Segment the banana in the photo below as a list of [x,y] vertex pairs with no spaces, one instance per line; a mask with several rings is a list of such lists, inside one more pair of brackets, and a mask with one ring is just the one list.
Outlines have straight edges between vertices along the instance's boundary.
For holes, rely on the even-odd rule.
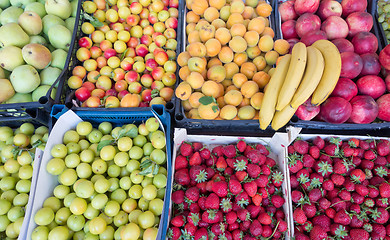
[[279,93],[276,108],[277,111],[279,111],[289,104],[300,83],[305,70],[307,57],[307,52],[305,44],[300,42],[295,44],[292,50],[291,62],[287,73],[286,78]]
[[311,45],[320,50],[324,58],[325,63],[325,67],[320,81],[316,89],[313,93],[311,103],[315,105],[318,105],[325,101],[330,94],[331,94],[335,87],[337,83],[340,76],[341,70],[341,57],[339,52],[336,46],[331,42],[327,40],[319,40]]
[[263,99],[260,110],[259,114],[259,118],[260,128],[264,130],[268,127],[271,122],[275,112],[275,108],[278,95],[282,85],[285,78],[290,64],[291,56],[290,54],[286,54],[286,55],[282,57],[277,66],[269,82],[266,86]]
[[312,94],[318,85],[321,79],[324,69],[324,59],[321,52],[316,48],[310,45],[307,49],[307,63],[304,75],[300,84],[292,99],[290,104],[292,108],[297,108],[307,100]]
[[271,126],[275,131],[279,129],[288,123],[288,122],[296,112],[297,108],[293,108],[289,105],[288,104],[285,108],[280,111],[276,112],[273,118]]

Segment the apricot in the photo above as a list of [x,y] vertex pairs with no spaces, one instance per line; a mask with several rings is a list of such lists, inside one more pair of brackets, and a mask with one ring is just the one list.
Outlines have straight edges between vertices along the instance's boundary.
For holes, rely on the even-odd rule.
[[255,31],[251,30],[253,31],[249,31],[244,34],[244,36],[243,36],[246,41],[248,46],[251,47],[253,47],[257,45],[260,37],[259,38],[259,34]]
[[226,23],[228,29],[229,27],[229,29],[235,24],[243,24],[244,20],[241,14],[237,13],[231,13],[231,14],[228,19]]
[[223,107],[222,108],[220,112],[220,117],[223,119],[228,120],[232,120],[235,116],[236,118],[237,112],[237,108],[235,106],[231,105],[226,105]]
[[121,100],[120,103],[120,107],[138,107],[141,101],[141,98],[139,94],[134,94],[128,93],[130,94],[126,94]]
[[190,32],[187,37],[188,41],[188,43],[201,42],[200,37],[199,31],[195,30],[191,32]]
[[204,13],[204,17],[207,21],[211,23],[214,20],[219,18],[219,11],[214,7],[210,7],[206,9]]
[[251,7],[252,8],[256,8],[257,4],[258,6],[259,0],[246,0],[245,2],[247,6]]
[[232,79],[232,83],[238,88],[242,88],[241,87],[244,83],[248,81],[248,79],[244,74],[240,73],[236,73],[233,77]]
[[205,60],[199,57],[191,57],[188,61],[188,67],[191,72],[193,72],[193,71],[201,73],[202,72],[206,69],[206,65],[207,61],[203,61]]
[[219,114],[220,111],[218,106],[216,102],[215,104],[214,102],[207,105],[205,105],[201,104],[198,108],[198,110],[199,116],[203,119],[212,120],[216,118]]
[[209,6],[208,1],[206,0],[194,0],[191,5],[192,11],[197,14],[199,15],[203,15],[205,11]]
[[245,6],[243,13],[240,15],[242,15],[244,19],[252,19],[254,15],[255,11],[253,10],[255,9],[249,6]]
[[230,105],[237,106],[242,102],[243,98],[243,97],[240,91],[236,90],[229,90],[224,96],[224,100],[227,105]]
[[220,52],[219,52],[218,56],[221,61],[221,62],[226,63],[228,63],[232,61],[234,56],[234,54],[231,48],[226,46],[222,47]]
[[200,73],[196,72],[191,72],[191,74],[187,77],[186,82],[189,83],[192,89],[197,89],[201,88],[204,82],[204,78],[203,77]]
[[267,64],[265,58],[262,56],[257,56],[257,57],[253,59],[253,63],[254,63],[258,71],[259,71],[263,70],[266,66]]
[[220,11],[220,18],[224,21],[226,22],[230,16],[231,15],[230,10],[231,7],[229,6],[225,6],[221,8]]
[[231,4],[231,13],[237,13],[242,14],[245,8],[245,5],[243,1],[233,1]]
[[200,92],[193,92],[189,98],[188,100],[190,105],[191,105],[192,108],[198,108],[200,104],[199,99],[204,96],[204,94]]
[[238,107],[240,108],[245,106],[249,106],[250,104],[250,99],[249,98],[245,98],[245,96],[241,102]]
[[244,52],[242,53],[236,53],[234,56],[233,62],[237,64],[239,66],[240,66],[249,59],[248,58],[248,57],[246,53]]
[[265,59],[267,63],[267,64],[271,66],[275,64],[279,56],[279,54],[275,51],[274,50],[267,52],[265,55]]
[[231,39],[231,35],[230,31],[226,28],[222,27],[223,28],[218,28],[215,33],[215,38],[223,45],[227,44]]
[[251,106],[249,105],[247,105],[242,107],[238,110],[238,114],[237,114],[240,120],[248,120],[253,119],[256,113],[255,109]]
[[190,10],[192,10],[192,4],[194,0],[185,0],[186,2],[186,7]]
[[217,56],[220,51],[222,47],[220,42],[217,39],[213,38],[208,40],[207,40],[206,44],[205,42],[206,52],[207,56],[212,57]]
[[186,100],[181,101],[183,107],[185,111],[190,111],[192,108],[191,104],[190,104],[188,99]]
[[209,2],[210,6],[215,8],[219,10],[221,10],[222,7],[226,5],[226,0],[212,0],[210,1]]
[[268,3],[262,2],[263,3],[259,3],[256,8],[256,13],[260,16],[266,18],[266,17],[270,16],[270,15],[272,11],[272,7]]
[[220,83],[218,83],[218,88],[219,92],[218,93],[217,98],[223,96],[225,92],[224,90],[224,86]]
[[189,66],[183,66],[185,67],[181,67],[179,71],[179,75],[180,79],[184,80],[185,81],[191,72],[188,67]]
[[250,98],[256,93],[259,91],[259,87],[257,83],[254,81],[247,81],[242,85],[240,90],[241,90],[242,95],[246,98]]
[[198,109],[191,109],[187,114],[187,118],[196,119],[202,119],[199,115]]
[[207,96],[211,96],[215,98],[217,98],[220,93],[220,89],[217,82],[210,80],[206,80],[208,81],[205,81],[201,88],[201,92],[205,95]]
[[262,89],[267,85],[270,79],[270,75],[263,71],[260,71],[255,73],[252,79],[255,83],[256,82],[259,88]]
[[233,85],[232,80],[228,79],[225,79],[220,83],[224,86],[225,90],[228,86]]
[[222,62],[217,58],[219,57],[215,57],[211,58],[208,62],[207,67],[208,69],[214,66],[222,66]]
[[273,49],[274,45],[274,42],[272,37],[268,35],[265,35],[261,37],[258,43],[258,45],[261,51],[263,52],[267,52]]
[[274,73],[276,69],[277,68],[271,68],[268,72],[268,73],[270,76],[271,78]]
[[229,42],[229,46],[234,52],[239,53],[244,52],[247,48],[247,43],[243,37],[239,36],[234,36]]
[[215,27],[212,25],[205,25],[201,27],[199,31],[200,40],[203,42],[205,42],[210,39],[215,37]]
[[275,41],[274,46],[274,50],[281,55],[284,55],[288,53],[290,48],[290,46],[288,42],[286,40],[282,39],[279,39]]
[[187,24],[190,23],[196,23],[200,20],[200,16],[193,12],[194,11],[190,11],[188,12],[187,12],[186,16],[186,20]]
[[239,68],[237,64],[233,62],[231,62],[224,65],[224,66],[226,70],[226,78],[228,79],[232,79],[233,75],[239,72]]
[[264,94],[265,93],[259,92],[256,93],[252,96],[250,100],[250,104],[254,109],[259,110],[260,110]]
[[247,30],[245,26],[243,25],[245,24],[243,24],[237,23],[239,24],[234,24],[230,29],[231,36],[233,37],[235,36],[239,36],[244,37],[245,34]]
[[257,70],[256,66],[251,62],[245,62],[247,63],[243,63],[240,69],[240,72],[244,74],[248,79],[252,79],[253,76]]
[[196,26],[196,24],[194,23],[189,23],[188,25],[187,23],[186,29],[186,33],[187,35],[193,31],[195,30]]
[[206,49],[205,45],[199,42],[193,42],[195,43],[190,43],[187,48],[189,53],[191,57],[202,57],[206,56]]
[[219,18],[214,20],[213,20],[211,24],[212,25],[214,26],[216,30],[223,27],[224,28],[226,27],[226,23],[221,19]]
[[264,18],[258,17],[249,21],[248,26],[248,31],[255,31],[259,34],[261,34],[266,26],[266,22]]
[[182,52],[178,55],[177,59],[177,63],[182,67],[187,65],[188,64],[188,60],[191,58],[191,54],[190,56],[189,52],[185,51],[183,52]]
[[222,96],[218,97],[216,100],[218,105],[220,109],[224,107],[226,105],[224,101],[224,97]]
[[217,82],[221,82],[225,79],[226,75],[226,70],[223,66],[217,65],[208,69],[207,74],[207,78],[208,80],[212,80]]
[[196,25],[195,30],[199,30],[198,31],[204,26],[210,25],[211,24],[204,19],[200,19]]
[[192,90],[191,85],[187,82],[181,82],[177,87],[175,91],[175,93],[176,97],[182,100],[187,100],[190,96],[192,92]]
[[238,90],[239,92],[239,88],[235,87],[237,86],[231,85],[227,87],[225,91],[226,93],[232,90]]
[[264,36],[267,35],[273,38],[275,37],[275,34],[272,28],[268,27],[265,27],[263,32],[262,32],[260,36]]
[[247,54],[250,59],[253,59],[259,56],[260,56],[261,52],[260,48],[257,46],[253,46],[255,47],[248,47],[246,51]]

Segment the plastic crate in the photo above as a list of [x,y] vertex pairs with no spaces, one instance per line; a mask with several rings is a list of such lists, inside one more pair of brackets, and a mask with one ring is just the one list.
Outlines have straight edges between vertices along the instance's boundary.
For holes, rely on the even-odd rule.
[[[82,65],[82,63],[75,57],[70,60],[68,67],[65,71],[63,76],[64,80],[64,86],[61,90],[59,101],[55,103],[65,104],[67,108],[77,111],[80,110],[92,110],[92,108],[80,107],[81,103],[75,96],[75,90],[70,89],[66,82],[69,77],[72,76],[72,71],[74,67]],[[180,54],[180,48],[181,41],[179,41],[182,33],[180,26],[182,26],[181,22],[183,21],[183,13],[184,11],[180,2],[178,10],[179,11],[178,22],[178,26],[176,30],[177,35],[176,36],[177,41],[176,56]],[[81,30],[81,25],[87,20],[82,16],[80,16],[80,23],[77,29],[76,34],[76,40],[89,35],[84,34]],[[171,101],[167,102],[165,106],[167,112],[172,113],[174,112],[175,95],[173,95]],[[80,48],[77,41],[72,42],[73,51],[72,56],[76,56],[76,51]],[[176,76],[176,84],[173,86],[176,86],[179,78],[179,71],[177,67]],[[150,110],[150,107],[138,107],[146,110]],[[131,111],[138,108],[127,108]]]
[[[56,103],[60,102],[61,94],[63,88],[64,82],[63,76],[65,72],[68,67],[72,57],[72,53],[73,47],[75,41],[78,25],[80,18],[81,7],[81,3],[82,2],[78,1],[77,10],[74,29],[73,31],[71,45],[70,45],[64,68],[59,76],[55,82],[48,91],[45,96],[43,96],[36,102],[24,102],[20,103],[0,104],[0,118],[5,118],[9,121],[15,121],[19,119],[24,120],[30,117],[35,120],[34,121],[44,123],[49,117],[51,110],[52,105]],[[58,83],[56,95],[54,99],[50,96],[55,85],[57,85]]]
[[[303,133],[324,133],[351,134],[351,135],[359,133],[362,134],[366,134],[382,136],[389,134],[390,122],[386,122],[380,121],[378,119],[374,122],[369,124],[357,124],[353,123],[333,124],[325,122],[313,120],[311,121],[300,120],[299,118],[294,115],[289,124],[287,124],[293,126],[303,128]],[[376,8],[376,1],[368,1],[367,11],[372,14],[374,23],[371,32],[374,33],[378,40],[378,54],[385,46],[382,40],[384,36],[380,33],[379,24],[377,18],[377,13],[375,16]],[[279,24],[277,29],[277,33],[278,38],[283,38],[280,27],[281,25],[280,15],[278,10],[275,10],[275,16],[277,24]],[[279,4],[284,1],[275,0],[275,9],[277,9]]]
[[[153,105],[150,110],[137,109],[134,111],[127,111],[124,109],[98,109],[94,111],[89,110],[85,111],[82,110],[74,111],[78,117],[85,121],[91,122],[94,127],[96,127],[102,122],[107,121],[113,124],[113,127],[120,126],[131,123],[138,124],[144,122],[151,117],[157,117],[160,121],[165,130],[166,142],[166,147],[167,161],[166,165],[167,171],[167,183],[164,201],[163,213],[161,217],[159,229],[159,235],[161,232],[161,239],[165,239],[166,231],[161,230],[167,228],[168,220],[168,208],[170,204],[170,195],[172,172],[172,157],[171,130],[170,115],[165,110],[164,106],[160,105]],[[33,208],[31,209],[29,222],[26,234],[27,238],[29,237],[32,231],[36,226],[34,222],[33,217],[38,209],[42,207],[43,202],[47,197],[52,196],[52,191],[57,184],[57,176],[53,176],[49,174],[42,168],[39,173],[37,183],[37,189],[42,189],[35,191],[33,202]],[[62,115],[67,114],[69,109],[62,105],[54,105],[51,116],[55,119],[59,119]],[[58,142],[62,142],[62,136],[60,132],[54,128],[52,134],[49,138],[47,146],[49,148]],[[42,157],[42,166],[44,166],[51,157],[49,152]],[[47,178],[50,178],[50,181],[43,181]],[[72,120],[74,125],[74,119]],[[46,184],[48,186],[42,186]]]
[[374,27],[376,27],[379,34],[380,34],[380,38],[378,35],[378,43],[382,45],[382,49],[389,44],[385,33],[383,29],[382,24],[378,22],[379,15],[377,9],[377,0],[371,0],[373,1],[369,1],[369,4],[370,12],[376,20],[374,23]]
[[[186,128],[190,134],[196,134],[225,135],[238,136],[242,135],[253,136],[272,136],[275,132],[270,126],[265,130],[260,129],[259,121],[257,119],[251,120],[215,120],[195,119],[187,118],[183,107],[180,99],[176,98],[175,107],[175,111],[174,120],[177,127],[182,128]],[[183,5],[182,10],[184,15],[181,28],[183,31],[181,37],[181,50],[185,51],[187,41],[186,28],[186,24],[185,17],[187,12],[186,3],[185,1],[180,1],[180,5]],[[268,17],[270,22],[270,27],[274,30],[275,34],[274,40],[278,39],[277,38],[276,31],[277,25],[274,14],[275,10],[275,5],[274,1],[270,0],[271,1],[266,1],[272,6],[273,10],[270,16]],[[285,127],[282,128],[277,131],[281,132],[285,131]]]

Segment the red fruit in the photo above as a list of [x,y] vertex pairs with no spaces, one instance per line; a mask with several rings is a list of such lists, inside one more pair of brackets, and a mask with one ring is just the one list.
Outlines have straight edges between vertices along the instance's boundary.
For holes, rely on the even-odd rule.
[[336,174],[332,174],[331,177],[331,179],[336,186],[340,186],[343,185],[343,184],[345,180],[345,179],[342,175]]
[[202,215],[202,220],[207,223],[211,224],[216,223],[222,220],[221,217],[221,215],[215,210],[206,210],[208,211],[204,211]]
[[209,209],[219,209],[220,201],[219,197],[214,193],[210,193],[210,195],[206,198],[205,207]]
[[186,157],[186,156],[190,156],[191,155],[193,151],[192,150],[192,146],[188,143],[184,142],[180,147],[180,151],[182,155]]
[[180,239],[181,235],[181,232],[179,228],[177,227],[171,227],[168,231],[168,235],[170,235],[172,240],[176,240]]
[[297,203],[303,198],[303,194],[302,192],[297,190],[293,190],[291,194],[292,201],[295,203]]
[[350,224],[351,222],[351,218],[345,210],[340,210],[342,211],[337,212],[334,218],[334,222],[337,223],[344,225],[345,225],[345,226]]
[[192,187],[190,188],[185,191],[185,195],[187,198],[193,202],[194,202],[198,201],[199,197],[199,189],[196,187]]
[[350,174],[352,181],[357,182],[359,183],[364,181],[365,179],[365,173],[360,169],[354,169]]
[[201,160],[200,154],[199,152],[195,152],[190,158],[189,161],[189,165],[192,166],[200,165],[202,162],[202,158]]
[[178,190],[172,193],[172,201],[177,204],[179,204],[183,203],[184,199],[184,196],[185,194],[183,190]]
[[261,174],[263,175],[261,175],[256,179],[255,180],[256,183],[258,187],[263,188],[265,188],[268,184],[268,176]]
[[253,221],[250,226],[250,233],[253,235],[251,236],[257,237],[261,235],[263,230],[262,227],[261,223],[260,223],[257,219]]
[[255,164],[248,164],[246,170],[249,176],[249,177],[254,178],[256,178],[260,175],[261,171],[261,167],[260,169],[259,165]]
[[320,189],[314,188],[316,189],[313,189],[310,191],[308,197],[309,195],[309,200],[312,202],[316,202],[322,197],[322,193]]
[[259,143],[260,144],[257,144],[255,148],[262,154],[266,156],[270,155],[269,154],[269,150],[263,145]]
[[196,152],[197,152],[201,149],[203,148],[203,144],[199,142],[193,142],[192,145],[193,150]]
[[236,146],[238,151],[240,152],[244,152],[246,148],[246,146],[247,146],[245,141],[243,140],[239,140],[241,141],[238,141]]
[[235,223],[237,219],[237,215],[236,212],[232,211],[229,212],[225,215],[226,219],[226,223],[229,224],[233,224]]
[[210,157],[211,153],[209,149],[205,148],[201,150],[200,153],[201,158],[206,159],[210,159]]
[[222,148],[222,153],[228,158],[232,158],[236,156],[236,149],[234,145],[228,145]]
[[179,170],[185,168],[187,168],[188,164],[187,158],[182,155],[178,155],[176,158],[175,163],[175,170]]
[[294,154],[293,154],[289,156],[288,161],[289,159],[288,163],[290,172],[295,173],[296,173],[303,168],[303,163],[299,159],[298,155]]
[[304,154],[302,158],[303,166],[307,168],[311,168],[314,164],[315,160],[312,156],[308,154]]
[[220,181],[218,182],[214,182],[213,186],[212,187],[212,191],[215,193],[220,197],[226,197],[228,193],[228,184],[224,181]]
[[360,184],[356,184],[358,185],[355,185],[355,190],[359,195],[363,196],[363,197],[368,195],[369,193],[369,189],[365,186]]
[[257,191],[257,183],[256,185],[255,181],[250,181],[252,182],[247,182],[243,184],[243,187],[244,189],[250,197],[252,197],[256,195]]
[[379,207],[373,211],[371,216],[374,221],[379,224],[383,224],[387,222],[389,219],[389,213],[387,209],[386,211],[386,208]]
[[194,240],[207,240],[208,238],[208,233],[206,228],[199,228],[195,233]]
[[327,216],[332,219],[335,217],[336,211],[332,208],[327,208],[325,211],[326,216]]
[[231,179],[230,178],[229,185],[229,189],[232,194],[235,195],[239,194],[242,190],[242,187],[239,181]]
[[252,201],[255,206],[260,206],[262,202],[262,198],[263,199],[261,195],[257,194],[253,197],[252,196]]
[[293,146],[295,150],[296,151],[300,154],[303,155],[307,153],[308,153],[309,149],[309,145],[308,142],[302,140],[298,140],[294,142]]
[[180,227],[184,226],[185,222],[185,217],[181,215],[180,215],[173,217],[171,220],[171,224],[176,227]]
[[368,240],[370,237],[369,233],[366,231],[362,229],[351,229],[349,233],[352,240]]
[[181,169],[178,171],[176,171],[174,176],[175,182],[181,185],[186,186],[190,183],[190,179],[188,171],[188,169]]
[[320,156],[320,149],[316,146],[310,146],[309,150],[309,154],[315,159],[318,159]]
[[240,209],[237,213],[238,218],[242,221],[244,222],[245,221],[250,219],[250,214],[248,210],[246,209]]
[[341,199],[346,201],[350,201],[351,197],[351,193],[348,191],[344,189],[340,191],[338,195]]
[[258,219],[262,225],[270,225],[272,223],[272,219],[270,215],[268,213],[264,212],[263,212],[259,214]]
[[239,171],[235,173],[235,177],[236,176],[238,181],[241,182],[245,180],[247,176],[247,173],[244,171]]
[[310,240],[322,240],[327,238],[327,234],[325,230],[322,227],[322,226],[315,225],[311,231],[310,232]]
[[285,199],[282,197],[278,195],[273,195],[271,199],[271,201],[274,207],[278,208],[282,207],[285,202]]
[[307,220],[307,218],[304,212],[301,208],[298,208],[294,210],[293,217],[294,221],[298,223],[299,224],[304,224]]
[[194,236],[197,230],[197,227],[193,224],[189,222],[187,223],[186,224],[184,228],[186,232],[187,231],[188,234],[192,236]]

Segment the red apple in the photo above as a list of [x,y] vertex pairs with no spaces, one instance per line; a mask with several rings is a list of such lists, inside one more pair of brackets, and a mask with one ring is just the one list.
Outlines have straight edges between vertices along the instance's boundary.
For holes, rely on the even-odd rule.
[[115,56],[116,56],[117,53],[116,52],[114,49],[110,48],[111,49],[106,49],[108,50],[104,51],[104,56],[107,60],[112,57]]
[[143,35],[140,39],[140,43],[145,45],[148,46],[153,42],[153,40],[151,36],[147,35]]
[[383,49],[382,50],[379,55],[379,59],[381,64],[386,70],[390,70],[390,45],[388,45]]
[[133,71],[128,71],[125,75],[125,80],[129,83],[134,82],[139,80],[139,76],[137,72],[132,70]]
[[148,59],[147,61],[146,59],[145,65],[147,70],[152,71],[158,67],[158,63],[153,59]]
[[342,65],[341,70],[340,77],[343,77],[352,79],[358,76],[360,73],[363,67],[363,62],[360,56],[357,54],[353,52],[342,52],[341,55]]
[[387,91],[390,91],[390,75],[387,75],[386,79],[385,77],[385,82]]
[[294,4],[294,8],[295,12],[299,15],[301,15],[305,13],[312,13],[314,14],[317,10],[319,6],[320,2],[320,0],[296,0]]
[[88,87],[81,87],[75,91],[75,95],[78,100],[82,102],[86,101],[91,95],[91,92],[86,88]]
[[379,98],[381,96],[385,93],[386,89],[386,86],[384,80],[378,76],[372,75],[368,75],[358,79],[356,83],[360,94],[362,94],[370,96],[375,99]]
[[355,36],[358,32],[363,32],[361,31],[370,32],[373,26],[373,18],[371,14],[366,12],[354,12],[349,15],[346,19],[349,29],[349,35],[347,35],[351,38]]
[[354,47],[352,43],[348,40],[344,38],[340,38],[332,40],[332,42],[338,49],[340,53],[347,52],[354,52]]
[[152,76],[155,81],[160,81],[162,78],[165,72],[165,71],[162,67],[158,67],[152,71]]
[[342,7],[340,3],[334,0],[324,0],[322,1],[321,1],[317,12],[316,14],[323,20],[324,20],[331,16],[338,16],[340,17],[342,13]]
[[126,23],[130,26],[135,26],[139,23],[140,19],[141,18],[137,15],[129,15],[126,19]]
[[167,28],[169,28],[176,29],[178,25],[178,19],[173,17],[168,18],[165,22],[166,29]]
[[329,97],[321,106],[321,119],[327,122],[336,124],[340,124],[346,122],[350,117],[352,111],[352,107],[350,103],[346,100],[340,97]]
[[87,81],[83,83],[82,86],[82,87],[86,87],[88,90],[88,91],[92,92],[95,88],[95,84],[91,82]]
[[299,106],[295,114],[299,119],[308,121],[313,119],[313,118],[317,116],[320,111],[320,106],[316,106],[312,104],[311,103],[311,98],[310,98],[303,103],[303,104]]
[[150,12],[149,15],[148,19],[150,23],[150,24],[154,24],[158,22],[158,14],[155,12]]
[[351,79],[345,78],[340,78],[337,83],[336,87],[335,88],[331,94],[331,96],[335,96],[344,98],[345,100],[349,101],[358,94],[358,89],[356,85]]
[[319,17],[316,15],[309,13],[305,13],[298,18],[296,24],[296,30],[299,37],[302,37],[307,33],[311,31],[321,30],[320,29],[321,25],[321,21]]
[[293,0],[289,0],[289,1],[284,2],[280,4],[278,9],[281,17],[281,21],[284,22],[288,20],[295,20],[298,16],[296,12],[295,11],[294,6],[294,2]]
[[281,26],[282,35],[284,39],[296,38],[298,37],[295,26],[296,25],[296,21],[294,20],[289,20],[287,21],[282,23]]
[[378,114],[378,106],[374,99],[372,97],[364,95],[360,95],[355,97],[350,101],[352,108],[352,110],[351,115],[349,121],[360,124],[365,124],[373,122],[376,118]]
[[105,96],[117,96],[118,92],[114,89],[110,89],[106,91]]
[[390,94],[386,94],[382,96],[376,101],[378,105],[379,110],[378,114],[378,118],[384,121],[390,121]]
[[318,31],[312,31],[307,33],[301,38],[301,42],[302,42],[307,46],[308,46],[312,45],[315,41],[323,39],[326,40],[327,38],[327,36],[325,32],[320,30],[316,30]]
[[353,37],[351,42],[354,46],[355,51],[357,54],[374,53],[378,50],[378,40],[374,34],[370,32],[359,32]]
[[331,40],[339,38],[345,38],[348,36],[349,30],[348,25],[345,21],[345,20],[340,17],[336,16],[330,16],[323,22],[321,26],[321,30],[325,31],[329,40]]
[[345,17],[354,12],[364,12],[367,8],[367,0],[343,0],[341,1],[342,11],[342,16]]
[[88,37],[83,37],[79,39],[78,43],[80,47],[84,47],[89,49],[90,48],[92,47],[92,40]]
[[136,51],[137,56],[145,57],[147,53],[148,54],[149,52],[148,47],[146,45],[142,44],[141,44],[137,46],[135,51]]
[[169,0],[169,7],[172,8],[178,8],[179,4],[179,0]]
[[146,89],[142,91],[141,96],[142,101],[146,102],[150,102],[152,98],[151,94],[152,90],[150,89]]
[[378,75],[380,72],[381,68],[381,64],[380,64],[378,55],[375,53],[365,53],[367,54],[362,54],[361,57],[363,61],[363,66],[362,70],[360,74],[361,76],[370,75]]

